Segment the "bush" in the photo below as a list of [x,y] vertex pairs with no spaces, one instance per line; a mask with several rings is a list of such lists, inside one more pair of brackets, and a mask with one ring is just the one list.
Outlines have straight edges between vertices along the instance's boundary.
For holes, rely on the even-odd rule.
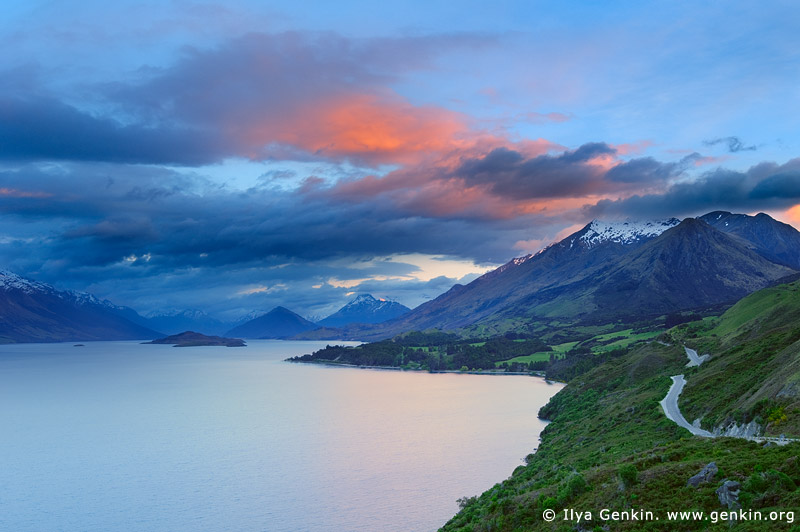
[[562,483],[558,490],[558,497],[559,503],[564,503],[587,490],[588,486],[584,478],[580,473],[574,472]]
[[618,468],[617,472],[625,488],[629,488],[634,485],[638,482],[638,472],[636,468],[633,464],[625,464]]

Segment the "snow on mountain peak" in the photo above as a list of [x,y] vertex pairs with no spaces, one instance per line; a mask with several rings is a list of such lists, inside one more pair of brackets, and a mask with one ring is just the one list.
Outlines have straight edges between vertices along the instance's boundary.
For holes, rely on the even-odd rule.
[[376,301],[376,300],[372,295],[368,294],[364,294],[362,295],[358,295],[355,299],[351,301],[348,305],[353,305],[367,303],[372,303]]
[[657,221],[630,221],[616,222],[593,220],[588,226],[586,232],[579,238],[590,247],[607,241],[624,244],[629,244],[644,238],[651,238],[659,235],[668,229],[679,224],[680,220],[673,218],[667,220]]
[[6,290],[17,289],[29,294],[36,292],[55,292],[55,289],[49,285],[35,281],[30,280],[8,271],[4,270],[0,270],[0,288]]
[[92,294],[70,290],[66,291],[60,291],[48,284],[28,279],[6,270],[0,270],[0,289],[7,290],[18,290],[28,294],[41,293],[54,295],[64,300],[69,301],[77,305],[93,305],[102,306],[110,309],[119,310],[124,308],[114,304],[107,300],[100,300]]

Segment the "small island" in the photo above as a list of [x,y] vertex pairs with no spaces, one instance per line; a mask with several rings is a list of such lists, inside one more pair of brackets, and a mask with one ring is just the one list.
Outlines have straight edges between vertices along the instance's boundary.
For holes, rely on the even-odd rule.
[[187,331],[179,334],[169,336],[149,342],[143,342],[146,344],[173,344],[173,347],[217,346],[234,347],[243,347],[247,345],[242,339],[232,338],[228,338],[217,336],[209,336],[199,333],[191,331]]

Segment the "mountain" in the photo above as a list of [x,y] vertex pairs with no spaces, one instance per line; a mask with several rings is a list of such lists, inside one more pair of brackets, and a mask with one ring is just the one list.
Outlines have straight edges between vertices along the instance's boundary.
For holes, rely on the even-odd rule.
[[399,317],[411,310],[407,307],[397,302],[381,299],[376,299],[371,294],[360,295],[333,314],[318,322],[318,326],[331,327],[339,327],[354,323],[376,324]]
[[769,260],[788,266],[795,269],[800,269],[800,233],[790,225],[778,221],[763,213],[752,216],[721,211],[714,211],[699,218],[719,230],[741,238],[752,249]]
[[193,310],[177,310],[147,316],[147,322],[153,329],[158,330],[170,335],[185,331],[197,331],[211,335],[221,335],[232,326],[222,322],[210,316],[203,311],[191,309]]
[[267,313],[234,328],[227,332],[225,336],[263,339],[268,338],[285,338],[300,333],[318,328],[318,326],[286,308],[279,305]]
[[[701,219],[667,220],[660,222],[611,222],[593,221],[577,232],[533,255],[517,258],[465,286],[459,285],[401,317],[379,325],[354,329],[353,336],[363,339],[389,337],[404,331],[434,328],[449,330],[470,327],[481,332],[497,333],[539,322],[596,322],[654,317],[665,313],[731,303],[749,293],[794,273],[799,269],[788,266],[757,241],[765,231],[773,231],[788,245],[783,257],[790,257],[800,246],[793,243],[800,234],[790,226],[783,227],[766,215],[742,218],[739,234],[714,228]],[[757,223],[771,229],[753,229]]]
[[140,320],[144,319],[131,309],[100,300],[90,294],[70,291],[60,291],[47,284],[23,278],[10,272],[0,270],[0,342],[42,342],[147,339],[157,338],[161,334],[126,317],[136,315]]
[[671,219],[659,222],[603,222],[595,220],[579,231],[535,254],[513,259],[506,264],[478,278],[467,285],[456,285],[444,294],[417,307],[404,316],[386,323],[384,327],[375,328],[382,335],[393,335],[404,331],[437,328],[446,330],[460,328],[485,320],[504,309],[523,308],[526,299],[564,284],[591,277],[596,269],[612,262],[630,250],[636,248],[666,230],[678,224],[679,220]]
[[630,253],[602,278],[595,281],[594,286],[585,291],[592,296],[596,310],[613,317],[630,318],[641,315],[656,315],[670,312],[704,307],[722,303],[732,303],[752,292],[765,287],[775,281],[796,272],[791,268],[772,262],[732,236],[715,229],[700,219],[687,218],[677,226]]

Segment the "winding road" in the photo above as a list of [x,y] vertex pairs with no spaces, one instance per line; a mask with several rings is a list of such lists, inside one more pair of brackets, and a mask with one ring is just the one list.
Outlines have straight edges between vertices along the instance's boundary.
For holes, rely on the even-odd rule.
[[[712,433],[703,429],[694,426],[685,419],[678,406],[678,399],[686,383],[684,375],[671,376],[673,382],[667,394],[660,404],[667,418],[684,428],[690,431],[693,435],[712,438],[715,437]],[[699,366],[709,358],[709,355],[698,356],[696,351],[684,346],[685,351],[689,361],[685,366],[690,367]]]
[[[682,427],[688,430],[694,435],[702,437],[714,438],[716,436],[710,432],[689,423],[680,411],[678,404],[679,397],[686,383],[684,375],[671,376],[673,382],[667,394],[660,404],[667,418]],[[690,367],[699,366],[709,358],[708,354],[699,357],[696,351],[684,346],[685,351],[689,361],[685,367]],[[768,437],[745,437],[745,439],[762,443],[767,442],[772,442],[778,445],[783,445],[800,440],[781,436],[780,438]]]
[[678,405],[678,399],[686,383],[683,375],[671,376],[673,383],[666,396],[660,403],[667,418],[684,428],[688,430],[694,435],[713,438],[713,434],[701,428],[695,427],[686,420],[680,411]]

